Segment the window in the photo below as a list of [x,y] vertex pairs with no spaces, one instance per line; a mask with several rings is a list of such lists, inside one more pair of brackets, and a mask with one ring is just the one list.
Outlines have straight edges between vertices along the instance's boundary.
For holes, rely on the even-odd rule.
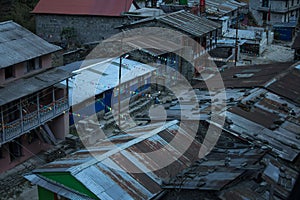
[[289,1],[290,0],[286,0],[285,8],[286,7],[288,7]]
[[269,5],[269,0],[262,0],[262,7],[268,7]]
[[14,67],[12,66],[5,68],[5,79],[13,78],[15,75]]
[[27,61],[26,66],[27,64],[27,72],[29,72],[42,68],[42,60],[39,56],[38,58],[32,59]]

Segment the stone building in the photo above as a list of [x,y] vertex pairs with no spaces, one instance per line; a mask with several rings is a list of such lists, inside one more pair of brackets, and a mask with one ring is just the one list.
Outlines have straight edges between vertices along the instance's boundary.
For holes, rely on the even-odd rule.
[[79,44],[95,42],[96,41],[100,41],[118,33],[118,29],[114,28],[128,22],[134,18],[122,15],[125,13],[136,7],[132,0],[109,0],[111,1],[101,0],[94,1],[92,0],[84,0],[86,1],[77,0],[70,2],[66,0],[40,0],[32,12],[32,13],[36,15],[36,34],[49,42],[58,44],[67,45],[74,42]]
[[[124,30],[134,30],[135,28],[154,27],[164,28],[164,30],[178,31],[179,35],[180,35],[178,39],[176,35],[169,35],[168,31],[166,31],[159,33],[153,33],[151,37],[159,37],[164,39],[174,46],[175,50],[180,50],[182,54],[180,55],[186,55],[187,59],[183,59],[177,54],[173,54],[166,49],[167,51],[164,56],[157,54],[156,58],[151,60],[157,60],[159,64],[170,65],[168,64],[173,63],[173,68],[183,75],[189,82],[195,77],[200,75],[199,72],[206,68],[204,56],[207,56],[208,52],[216,48],[217,39],[221,34],[221,24],[214,22],[203,17],[198,16],[183,10],[179,11],[159,16],[136,21],[121,27],[120,28]],[[161,45],[167,42],[153,45],[152,49],[158,49]],[[143,47],[139,47],[139,49],[143,49]],[[159,39],[155,42],[158,43]],[[137,43],[136,46],[140,46]]]
[[[262,25],[267,22],[272,25],[276,23],[289,22],[293,21],[297,21],[299,17],[300,1],[298,0],[250,0],[249,3],[249,8],[252,13],[252,14],[256,21],[259,25]],[[270,20],[270,22],[268,22],[268,17]]]
[[64,139],[68,129],[68,114],[66,114],[69,108],[67,87],[60,83],[64,82],[68,86],[68,78],[70,74],[58,69],[52,67],[51,60],[51,53],[58,51],[60,47],[50,44],[19,25],[11,21],[0,23],[0,50],[1,54],[0,61],[0,115],[1,119],[0,124],[0,173],[5,171],[19,164],[43,150],[47,150],[53,145]]

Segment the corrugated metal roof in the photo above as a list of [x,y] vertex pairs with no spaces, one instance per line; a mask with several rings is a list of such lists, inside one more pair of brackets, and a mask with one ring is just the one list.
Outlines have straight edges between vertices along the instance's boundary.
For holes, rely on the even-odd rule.
[[[85,100],[109,90],[113,89],[114,87],[118,86],[118,81],[120,58],[111,59],[105,59],[100,62],[97,62],[93,64],[86,65],[89,61],[84,61],[83,63],[77,62],[74,63],[75,67],[67,67],[66,70],[70,71],[74,70],[78,74],[75,78],[70,80],[69,85],[70,86],[69,93],[70,91],[69,100],[71,105],[75,105],[84,101]],[[132,60],[123,58],[122,61],[121,79],[121,83],[125,83],[129,81],[132,81],[139,77],[152,74],[150,73],[157,69],[151,66]],[[61,69],[66,68],[62,66]]]
[[152,35],[148,35],[146,36],[147,33],[144,33],[143,36],[135,36],[127,38],[124,40],[122,41],[124,42],[130,46],[135,47],[133,48],[139,49],[146,52],[151,54],[155,56],[161,55],[163,54],[177,51],[183,48],[182,46],[171,41],[167,40],[163,40],[158,37],[153,36],[153,33]]
[[[255,168],[254,164],[264,156],[264,151],[259,149],[253,149],[245,148],[243,149],[216,149],[212,151],[209,155],[197,162],[189,168],[185,170],[167,183],[162,187],[165,188],[177,189],[198,190],[220,190],[226,185],[243,174],[249,167]],[[259,169],[258,165],[255,167]]]
[[40,0],[32,12],[36,14],[53,14],[76,15],[81,15],[104,16],[120,16],[124,12],[128,12],[132,4],[133,0],[71,0],[73,1],[65,0]]
[[[98,155],[92,154],[98,158],[96,160],[92,155],[82,154],[83,152],[77,152],[64,159],[50,163],[34,171],[34,174],[53,172],[68,172],[84,185],[100,199],[149,199],[153,197],[162,190],[160,186],[163,180],[175,175],[195,161],[198,157],[198,153],[200,148],[200,143],[194,141],[185,154],[180,156],[178,160],[168,166],[156,171],[150,171],[158,165],[160,161],[152,158],[148,155],[139,153],[159,150],[167,144],[170,145],[170,140],[176,135],[180,134],[182,138],[191,137],[186,131],[174,131],[179,128],[177,125],[178,121],[171,121],[159,126],[150,125],[151,129],[146,125],[144,131],[139,128],[133,129],[129,134],[138,135],[144,132],[144,134],[128,141],[128,135],[121,136],[119,135],[108,139],[111,141],[117,140],[120,148],[114,148],[110,150],[102,152]],[[183,149],[182,144],[178,143],[165,151],[170,157],[180,154],[179,149]],[[101,149],[105,148],[105,140],[104,143],[97,144]],[[48,188],[48,185],[43,185],[43,187]],[[125,143],[121,143],[123,137]]]
[[1,53],[0,62],[0,68],[4,68],[24,61],[54,52],[60,50],[61,48],[57,46],[51,44],[42,39],[16,23],[11,21],[10,21],[0,23],[0,55]]
[[3,105],[7,103],[15,100],[25,96],[31,94],[60,82],[72,76],[72,74],[59,69],[51,69],[46,71],[30,77],[18,79],[19,80],[14,81],[2,86],[0,89],[0,105]]
[[210,20],[206,19],[207,18],[197,16],[182,10],[183,11],[180,11],[164,15],[157,17],[156,19],[160,22],[167,24],[172,27],[183,31],[192,35],[193,36],[201,36],[206,33],[208,33],[215,30],[219,28],[221,28],[221,24],[219,24]]
[[295,68],[288,73],[282,77],[280,77],[275,81],[267,87],[267,88],[273,92],[290,100],[298,104],[299,106],[300,102],[300,86],[299,88],[300,82],[300,70],[296,68]]
[[223,200],[232,199],[259,199],[263,200],[272,199],[283,199],[281,200],[289,199],[290,193],[296,180],[298,176],[298,172],[295,171],[294,167],[279,161],[267,153],[261,161],[262,170],[255,171],[257,173],[261,173],[260,180],[259,182],[254,172],[252,178],[248,177],[232,187],[227,188],[220,192],[219,198]]
[[193,36],[194,36],[198,37],[215,30],[221,28],[221,24],[214,22],[203,17],[200,17],[190,13],[183,10],[182,10],[180,11],[179,11],[163,15],[157,17],[153,17],[135,21],[127,25],[124,25],[124,27],[128,26],[132,26],[136,25],[153,21],[157,21],[161,23],[165,24],[171,27],[184,32]]
[[93,200],[93,199],[86,196],[77,192],[78,191],[69,190],[71,189],[61,186],[63,185],[58,185],[50,180],[44,177],[42,177],[38,175],[33,174],[30,174],[23,176],[32,183],[48,189],[49,190],[55,193],[73,200]]
[[253,89],[249,94],[241,100],[239,105],[236,107],[229,108],[225,115],[233,122],[225,128],[234,132],[250,141],[258,142],[272,147],[273,152],[283,159],[293,161],[300,152],[299,135],[300,124],[299,120],[300,112],[300,108],[282,97],[263,89]]
[[[289,69],[293,63],[292,62],[288,62],[286,63],[276,63],[266,64],[252,65],[233,67],[226,69],[225,70],[220,72],[223,81],[226,88],[247,88],[262,87],[264,86],[270,81],[277,76]],[[194,86],[193,87],[195,88],[204,89],[207,87],[205,83],[206,82],[196,82]],[[246,75],[250,75],[251,74],[252,75],[248,77],[246,76],[240,76],[238,75]]]

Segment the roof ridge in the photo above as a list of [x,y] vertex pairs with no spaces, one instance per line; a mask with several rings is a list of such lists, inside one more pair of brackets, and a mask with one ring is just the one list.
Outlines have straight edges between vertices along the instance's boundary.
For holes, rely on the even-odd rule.
[[103,154],[92,160],[85,163],[81,164],[77,166],[72,167],[68,170],[72,175],[77,174],[81,172],[83,170],[99,162],[100,162],[110,156],[113,155],[118,152],[128,148],[135,144],[139,143],[151,137],[168,128],[177,124],[178,122],[178,120],[174,120],[169,122],[153,130],[149,133],[136,138],[122,145]]

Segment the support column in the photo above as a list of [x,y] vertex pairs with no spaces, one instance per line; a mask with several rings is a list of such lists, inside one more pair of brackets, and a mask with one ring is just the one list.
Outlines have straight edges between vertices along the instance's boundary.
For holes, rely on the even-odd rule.
[[52,99],[53,105],[53,109],[54,115],[56,113],[55,104],[56,104],[55,99],[55,90],[53,85],[52,92]]
[[41,123],[40,116],[40,104],[39,93],[37,93],[37,107],[38,121],[39,125]]
[[69,103],[69,78],[67,78],[66,81],[66,99],[68,104],[68,108],[70,106]]
[[6,141],[5,140],[5,132],[4,119],[3,112],[3,108],[1,105],[1,121],[2,131],[3,135],[2,136],[2,142]]
[[20,116],[21,130],[22,133],[24,131],[23,116],[22,101],[20,98],[19,102]]

